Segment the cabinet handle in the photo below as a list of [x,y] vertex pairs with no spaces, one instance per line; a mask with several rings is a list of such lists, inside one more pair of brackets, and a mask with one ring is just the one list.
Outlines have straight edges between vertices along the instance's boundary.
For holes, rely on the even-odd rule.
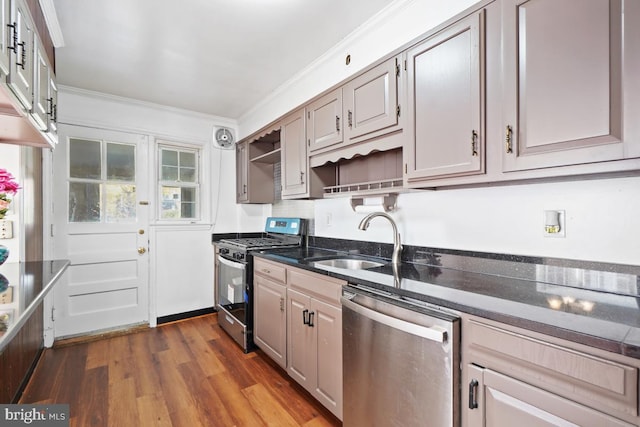
[[243,187],[243,194],[247,194],[247,184],[244,184]]
[[300,184],[304,184],[304,172],[301,171],[300,174]]
[[26,42],[23,42],[16,44],[21,47],[21,62],[16,62],[16,65],[21,67],[23,71],[25,69],[26,59],[26,52],[25,45],[26,47]]
[[469,409],[474,409],[478,408],[477,395],[477,390],[479,383],[476,379],[473,379],[469,384]]
[[349,128],[352,128],[353,126],[353,114],[351,110],[348,110],[348,124]]
[[280,309],[283,313],[285,309],[284,302],[284,298],[280,298]]
[[7,27],[11,28],[13,30],[12,32],[12,36],[13,46],[9,46],[6,48],[12,50],[17,54],[18,37],[17,32],[17,23],[15,22],[12,24],[7,24]]
[[315,311],[314,313],[313,311],[309,313],[309,319],[308,326],[313,327],[314,327],[313,319],[314,317]]
[[48,106],[47,112],[46,114],[52,118],[53,118],[53,98],[47,98]]
[[505,133],[506,133],[505,137],[506,147],[506,153],[511,154],[509,153],[513,153],[512,141],[513,131],[512,126],[508,125],[507,124]]
[[308,325],[309,325],[309,318],[308,320],[309,311],[310,310],[306,309],[302,311],[303,319],[303,324]]
[[268,269],[264,268],[262,270],[263,273],[269,274],[272,272]]
[[336,132],[339,133],[340,131],[340,117],[336,115]]
[[472,130],[471,146],[472,156],[478,156],[477,144],[478,142],[478,132],[474,130]]

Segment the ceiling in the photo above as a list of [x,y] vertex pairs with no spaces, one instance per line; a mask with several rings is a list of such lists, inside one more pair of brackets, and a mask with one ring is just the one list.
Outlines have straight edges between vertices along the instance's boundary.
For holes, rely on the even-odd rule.
[[56,78],[60,84],[238,120],[253,106],[395,0],[139,0],[53,0],[65,45],[56,49]]

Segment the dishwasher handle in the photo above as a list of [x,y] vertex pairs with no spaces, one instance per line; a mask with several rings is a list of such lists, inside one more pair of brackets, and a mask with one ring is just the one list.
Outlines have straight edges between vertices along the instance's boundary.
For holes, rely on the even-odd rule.
[[437,326],[427,327],[403,320],[393,317],[371,309],[357,303],[343,296],[341,302],[343,306],[363,316],[393,328],[403,331],[407,333],[425,338],[429,340],[444,343],[447,341],[447,331],[443,328]]

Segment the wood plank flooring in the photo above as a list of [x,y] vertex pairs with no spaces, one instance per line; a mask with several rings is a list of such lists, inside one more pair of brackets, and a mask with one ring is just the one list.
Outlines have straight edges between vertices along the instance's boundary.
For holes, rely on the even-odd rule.
[[246,354],[218,326],[216,313],[123,335],[94,341],[46,349],[19,403],[68,403],[70,407],[70,425],[79,427],[98,426],[183,426],[187,427],[206,426],[303,426],[308,427],[341,426],[341,422],[260,351]]

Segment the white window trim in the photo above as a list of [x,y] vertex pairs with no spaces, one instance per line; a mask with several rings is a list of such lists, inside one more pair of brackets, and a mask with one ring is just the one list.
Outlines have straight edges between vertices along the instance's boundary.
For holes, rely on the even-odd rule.
[[[203,160],[205,154],[202,146],[198,145],[157,139],[155,146],[156,171],[154,180],[156,199],[155,221],[159,224],[186,224],[201,223],[203,220],[204,209],[203,196],[204,179]],[[196,216],[193,218],[162,218],[162,185],[175,185],[175,181],[161,181],[162,163],[162,158],[160,154],[162,149],[177,151],[190,151],[196,153],[196,181],[194,184],[182,185],[177,185],[181,187],[196,187]]]

